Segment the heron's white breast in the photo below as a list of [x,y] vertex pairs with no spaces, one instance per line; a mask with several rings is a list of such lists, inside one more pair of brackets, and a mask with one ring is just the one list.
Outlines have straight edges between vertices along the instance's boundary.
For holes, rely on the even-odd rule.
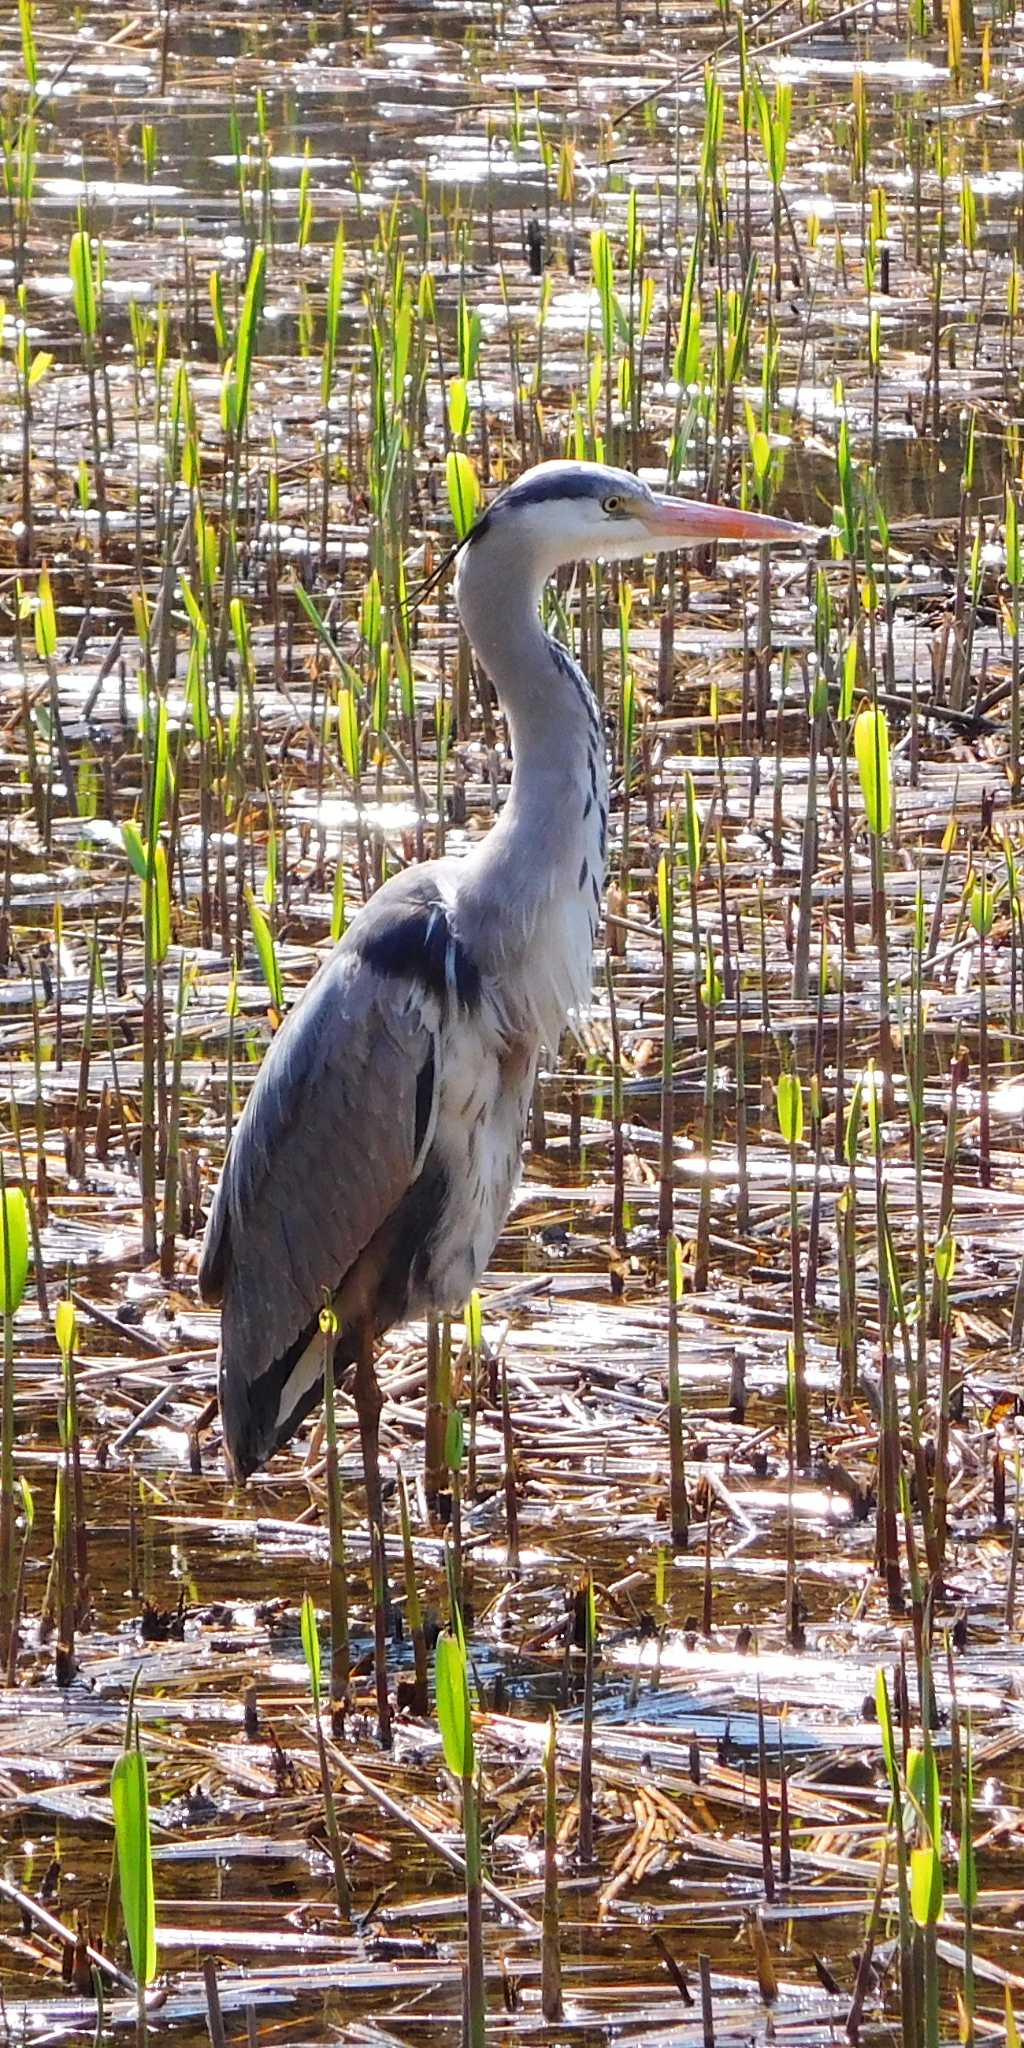
[[478,1011],[453,1013],[442,1027],[439,1049],[439,1096],[432,1148],[444,1163],[448,1193],[431,1249],[430,1287],[433,1307],[452,1309],[461,1306],[486,1267],[503,1226],[519,1178],[523,1137],[539,1052],[539,1039],[525,1036],[509,1044],[499,1015],[485,991]]

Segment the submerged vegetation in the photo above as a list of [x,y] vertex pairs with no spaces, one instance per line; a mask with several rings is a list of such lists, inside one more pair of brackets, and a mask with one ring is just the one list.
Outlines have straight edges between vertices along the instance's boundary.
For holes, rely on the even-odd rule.
[[[0,1311],[5,1329],[0,1454],[0,2012],[10,2039],[331,2035],[354,2044],[508,2040],[1018,2042],[1024,2019],[1024,1736],[1020,1700],[1021,1359],[1024,1348],[1024,735],[1021,714],[1024,184],[1018,22],[1005,0],[865,0],[741,11],[654,0],[575,7],[149,9],[22,0],[0,20],[0,740],[6,836],[0,897]],[[352,1401],[329,1385],[325,1420],[241,1491],[224,1478],[214,1397],[216,1326],[194,1285],[204,1208],[247,1088],[278,1019],[383,876],[487,829],[510,773],[505,731],[433,569],[503,478],[563,452],[624,463],[679,491],[770,508],[821,527],[820,553],[592,567],[548,593],[549,625],[578,649],[602,701],[617,806],[592,1014],[537,1084],[524,1186],[485,1285],[453,1325],[395,1332],[382,1363],[391,1691],[372,1689],[385,1564],[369,1547]]]

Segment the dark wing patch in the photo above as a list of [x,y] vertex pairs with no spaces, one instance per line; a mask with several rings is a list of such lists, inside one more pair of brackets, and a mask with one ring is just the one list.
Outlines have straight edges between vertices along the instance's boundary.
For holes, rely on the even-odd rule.
[[435,1088],[434,1033],[421,980],[403,984],[373,972],[361,951],[355,925],[293,1010],[270,1047],[237,1128],[208,1221],[200,1277],[203,1295],[221,1301],[221,1399],[226,1443],[237,1470],[253,1470],[273,1449],[278,1408],[292,1366],[307,1343],[326,1295],[335,1294],[372,1240],[393,1215],[413,1182],[417,1158],[428,1133]]
[[[421,1305],[429,1289],[429,1270],[434,1237],[444,1214],[449,1192],[447,1172],[436,1151],[429,1153],[421,1173],[350,1269],[337,1299],[340,1327],[334,1350],[335,1379],[357,1359],[360,1336],[367,1331],[376,1337]],[[246,1478],[288,1441],[323,1396],[322,1372],[305,1386],[285,1417],[279,1421],[281,1398],[292,1372],[317,1334],[318,1317],[312,1317],[290,1346],[250,1388],[243,1424],[232,1442],[232,1459],[237,1476]]]
[[443,1003],[454,993],[462,1007],[473,1012],[480,1002],[480,971],[471,953],[453,929],[446,908],[437,900],[411,906],[403,905],[386,918],[377,918],[372,930],[363,937],[358,948],[367,966],[382,976],[419,984]]

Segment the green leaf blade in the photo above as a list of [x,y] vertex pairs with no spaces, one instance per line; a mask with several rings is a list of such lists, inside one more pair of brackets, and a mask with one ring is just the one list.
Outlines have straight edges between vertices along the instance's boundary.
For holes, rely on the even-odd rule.
[[156,1975],[155,1906],[148,1801],[148,1776],[146,1760],[139,1749],[127,1749],[117,1758],[112,1771],[111,1788],[118,1872],[122,1906],[134,1973],[141,1986],[151,1985]]
[[0,1213],[0,1313],[6,1316],[15,1314],[23,1298],[28,1270],[29,1240],[28,1208],[25,1192],[19,1187],[5,1189]]
[[474,1749],[469,1696],[467,1662],[464,1645],[453,1635],[439,1637],[435,1653],[435,1686],[438,1720],[446,1763],[453,1775],[463,1779],[471,1776],[474,1768]]

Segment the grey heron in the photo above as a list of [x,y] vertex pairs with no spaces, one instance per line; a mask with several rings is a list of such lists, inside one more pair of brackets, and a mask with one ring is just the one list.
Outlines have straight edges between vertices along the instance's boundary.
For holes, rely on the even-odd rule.
[[633,474],[593,463],[554,460],[531,469],[494,499],[458,551],[456,600],[463,627],[507,717],[513,763],[510,790],[496,823],[471,853],[416,865],[386,881],[356,917],[274,1037],[234,1134],[207,1222],[199,1280],[204,1299],[221,1305],[220,1396],[226,1454],[236,1475],[246,1477],[290,1439],[322,1393],[323,1345],[318,1316],[328,1298],[337,1316],[336,1369],[352,1365],[372,1538],[383,1541],[374,1343],[395,1322],[464,1305],[491,1255],[515,1189],[527,1112],[542,1046],[555,1050],[568,1016],[588,1003],[606,857],[608,780],[599,707],[583,671],[540,622],[542,587],[557,568],[584,559],[622,560],[723,538],[759,544],[808,538],[812,530],[782,519],[657,495]]

